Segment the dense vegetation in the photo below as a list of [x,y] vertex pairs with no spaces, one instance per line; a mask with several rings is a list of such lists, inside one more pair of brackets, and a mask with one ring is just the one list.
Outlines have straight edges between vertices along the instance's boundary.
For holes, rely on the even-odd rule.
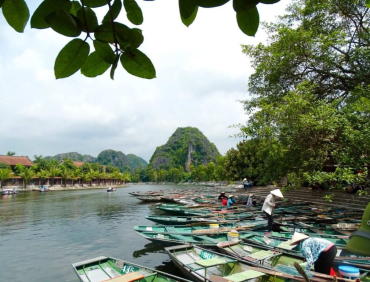
[[109,165],[118,168],[122,172],[129,172],[133,173],[139,168],[144,168],[148,166],[147,162],[141,158],[133,154],[126,155],[120,151],[108,150],[104,150],[95,158],[89,155],[82,155],[76,152],[67,153],[59,154],[53,157],[49,156],[44,158],[46,160],[52,160],[52,159],[56,160],[61,161],[65,159],[70,159],[73,161],[78,161],[92,163],[90,164]]
[[210,162],[215,162],[218,155],[220,155],[215,145],[208,140],[206,136],[196,128],[187,127],[185,128],[178,128],[169,139],[165,145],[157,147],[149,163],[149,167],[154,170],[161,169],[179,168],[180,166],[184,171],[190,172],[190,166],[206,165]]
[[27,168],[20,164],[16,165],[12,170],[7,164],[0,164],[0,186],[2,187],[3,183],[14,176],[12,175],[18,176],[23,179],[24,185],[25,187],[36,178],[38,181],[37,185],[43,185],[47,183],[48,179],[50,180],[49,184],[53,186],[57,178],[61,179],[61,185],[74,185],[78,184],[83,186],[84,184],[91,185],[93,183],[100,185],[122,184],[131,181],[131,175],[127,172],[121,173],[117,167],[107,166],[105,170],[102,165],[97,164],[85,163],[79,167],[76,166],[71,159],[64,159],[62,163],[55,159],[47,160],[39,156],[35,156],[34,166]]
[[76,152],[69,152],[71,153],[66,153],[58,154],[52,157],[51,156],[47,156],[46,155],[45,160],[50,160],[54,159],[60,161],[64,160],[65,159],[70,159],[74,161],[85,162],[89,162],[93,163],[95,160],[96,159],[92,156],[88,155],[82,155]]
[[132,173],[136,171],[138,169],[142,169],[147,167],[148,165],[148,164],[145,160],[140,157],[137,156],[133,154],[128,154],[127,157],[129,164],[130,170]]
[[247,124],[240,127],[242,136],[245,141],[239,144],[237,148],[229,151],[226,156],[225,167],[231,178],[246,175],[255,179],[262,184],[279,180],[286,175],[293,184],[299,185],[304,181],[311,185],[326,187],[340,186],[344,183],[363,182],[368,174],[370,161],[370,106],[369,93],[370,71],[370,17],[365,0],[310,0],[300,1],[296,0],[289,6],[287,14],[276,23],[264,26],[269,35],[269,43],[255,46],[243,45],[243,50],[250,59],[255,70],[249,81],[249,88],[252,98],[243,102],[249,120]]

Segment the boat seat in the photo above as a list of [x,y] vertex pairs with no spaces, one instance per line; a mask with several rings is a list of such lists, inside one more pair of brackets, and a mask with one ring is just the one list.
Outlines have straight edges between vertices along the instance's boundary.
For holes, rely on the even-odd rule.
[[129,272],[131,273],[124,274],[120,276],[106,280],[102,281],[105,282],[107,281],[112,282],[127,282],[136,281],[145,278],[145,276],[140,273],[136,272]]
[[271,251],[268,251],[263,250],[256,252],[248,256],[256,260],[260,260],[268,258],[273,256],[277,254]]
[[228,282],[231,281],[220,276],[215,275],[211,275],[213,276],[210,276],[209,280],[212,282]]
[[200,266],[209,267],[224,264],[227,262],[223,259],[216,257],[216,258],[201,260],[195,261],[195,264],[202,265]]
[[265,275],[264,273],[258,271],[252,270],[248,270],[243,272],[237,273],[227,276],[223,277],[228,280],[226,281],[230,281],[237,282],[244,281],[256,278]]

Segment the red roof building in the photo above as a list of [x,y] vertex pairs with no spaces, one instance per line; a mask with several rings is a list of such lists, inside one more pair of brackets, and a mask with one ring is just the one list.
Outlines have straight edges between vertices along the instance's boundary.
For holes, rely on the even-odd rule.
[[6,156],[0,155],[0,163],[4,163],[9,165],[12,167],[16,166],[17,164],[21,164],[26,167],[30,167],[34,165],[34,164],[28,157],[18,156]]
[[76,167],[80,167],[85,163],[83,162],[73,161],[73,163]]

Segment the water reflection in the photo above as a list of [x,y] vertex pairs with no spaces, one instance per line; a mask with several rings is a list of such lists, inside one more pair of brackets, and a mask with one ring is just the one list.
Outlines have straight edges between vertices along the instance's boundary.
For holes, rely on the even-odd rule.
[[[29,281],[78,281],[70,264],[102,255],[114,257],[129,261],[168,272],[175,270],[163,248],[159,245],[150,242],[138,235],[133,229],[133,225],[152,225],[153,223],[144,217],[148,215],[165,213],[155,208],[155,203],[144,204],[127,192],[167,189],[175,188],[170,186],[135,186],[119,189],[114,193],[108,193],[103,189],[68,191],[52,191],[45,193],[35,192],[21,192],[15,195],[2,195],[0,202],[0,254],[0,265],[1,281],[24,282],[24,276]],[[41,264],[49,266],[40,271]]]
[[132,255],[133,255],[134,258],[137,258],[148,255],[150,253],[165,253],[164,247],[158,244],[152,242],[147,244],[142,249],[134,251]]

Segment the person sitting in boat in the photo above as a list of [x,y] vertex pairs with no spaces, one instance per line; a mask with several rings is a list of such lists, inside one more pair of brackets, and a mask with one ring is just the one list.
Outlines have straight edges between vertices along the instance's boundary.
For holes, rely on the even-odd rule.
[[336,246],[331,242],[327,240],[320,238],[311,238],[307,235],[297,232],[295,232],[292,238],[290,245],[295,245],[302,253],[306,260],[306,264],[300,266],[305,266],[306,270],[310,270],[314,264],[314,271],[325,274],[330,275],[331,267],[337,252]]
[[273,212],[276,204],[275,203],[276,198],[283,198],[283,196],[280,190],[281,189],[277,189],[270,191],[270,194],[266,197],[263,205],[262,210],[267,217],[268,221],[268,227],[267,232],[271,232],[272,231],[273,219]]
[[219,196],[218,195],[218,200],[221,200],[225,198],[227,199],[228,198],[225,194],[225,192],[221,192]]
[[230,195],[228,198],[227,205],[228,207],[234,205],[235,201],[234,195]]
[[253,205],[253,194],[249,194],[249,195],[246,206],[251,206],[255,206],[255,204]]
[[222,199],[222,204],[223,206],[227,206],[228,201],[228,197]]

